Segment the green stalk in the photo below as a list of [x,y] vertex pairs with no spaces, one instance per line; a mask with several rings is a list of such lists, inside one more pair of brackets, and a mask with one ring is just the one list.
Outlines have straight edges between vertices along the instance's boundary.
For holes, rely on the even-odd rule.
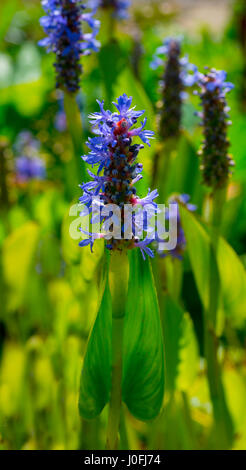
[[121,450],[128,450],[129,448],[129,443],[128,438],[126,425],[124,413],[124,409],[122,408],[121,409],[120,429],[120,437],[121,447],[120,445]]
[[120,252],[114,251],[111,256],[109,271],[109,284],[112,300],[112,377],[111,394],[109,406],[109,410],[107,434],[106,448],[112,450],[118,449],[118,434],[120,422],[122,397],[122,372],[123,340],[124,321],[128,287],[129,267],[127,252]]
[[156,182],[153,187],[157,186],[159,189],[159,203],[164,204],[166,200],[168,193],[168,179],[169,179],[171,163],[173,154],[177,147],[177,139],[169,138],[164,143],[161,147],[156,156],[157,161],[155,165],[155,169],[154,182]]
[[211,237],[209,268],[210,281],[209,282],[209,302],[205,317],[205,326],[204,330],[205,338],[205,354],[207,362],[207,370],[210,395],[213,406],[214,419],[218,432],[216,433],[223,448],[227,448],[231,444],[233,437],[233,425],[226,401],[222,380],[221,368],[218,359],[218,351],[219,341],[216,332],[217,314],[219,305],[220,293],[220,282],[216,259],[223,211],[226,195],[226,188],[215,190],[212,196],[210,211]]
[[76,95],[72,94],[73,93],[64,92],[64,108],[65,110],[68,128],[73,146],[74,154],[74,158],[68,163],[69,167],[66,173],[68,177],[68,190],[72,196],[75,196],[76,187],[76,183],[86,182],[88,178],[85,164],[81,158],[80,158],[83,153],[83,147],[82,143],[83,139],[83,132],[82,121],[79,109],[76,100]]
[[115,29],[116,23],[115,18],[113,14],[114,13],[114,9],[112,8],[108,8],[104,10],[106,11],[102,11],[100,34],[103,39],[103,44],[106,44],[112,42],[114,38],[115,34]]

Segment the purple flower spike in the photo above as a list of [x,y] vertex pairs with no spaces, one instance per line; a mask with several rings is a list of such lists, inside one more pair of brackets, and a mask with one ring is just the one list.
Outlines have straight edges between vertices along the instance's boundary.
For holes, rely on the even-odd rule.
[[[93,215],[92,219],[100,222],[100,227],[105,228],[110,218],[104,212],[108,205],[113,204],[119,208],[119,218],[115,217],[114,222],[120,226],[120,237],[104,237],[107,241],[106,247],[110,250],[132,249],[136,247],[140,248],[144,258],[146,254],[153,257],[153,253],[148,245],[152,243],[153,239],[144,234],[144,241],[139,236],[139,228],[136,216],[131,217],[131,230],[129,238],[124,238],[124,225],[129,224],[124,219],[124,207],[140,208],[149,207],[156,211],[156,204],[155,200],[158,196],[157,190],[149,191],[147,196],[143,198],[138,197],[134,184],[141,179],[143,167],[141,163],[136,162],[139,152],[143,148],[142,144],[133,143],[133,138],[138,137],[149,146],[149,139],[153,138],[153,132],[145,130],[146,118],[140,127],[135,127],[138,119],[145,111],[136,111],[132,104],[132,98],[123,93],[114,104],[118,112],[113,112],[104,109],[104,102],[98,102],[100,111],[89,115],[93,131],[96,136],[88,140],[87,145],[90,150],[89,154],[82,157],[85,162],[98,167],[97,174],[90,172],[91,181],[81,185],[83,192],[80,202],[86,205],[89,214]],[[95,239],[105,236],[101,233],[94,233],[90,232],[86,240],[81,241],[80,246],[90,245],[92,249]],[[97,204],[98,214],[93,214],[93,206],[95,196],[100,198]],[[149,232],[146,223],[143,227],[143,232]]]
[[181,59],[181,39],[166,38],[162,46],[157,49],[155,54],[151,63],[151,68],[155,69],[161,66],[164,68],[164,74],[160,83],[161,87],[162,103],[159,115],[159,122],[160,136],[164,139],[177,136],[180,132],[182,116],[182,102],[186,96],[185,89],[194,85],[196,80],[197,69],[194,65],[189,63],[187,55]]
[[[56,61],[54,65],[56,70],[56,87],[74,93],[78,91],[79,87],[80,76],[82,72],[82,67],[80,63],[80,56],[87,55],[92,51],[97,51],[100,45],[96,39],[100,24],[99,21],[94,18],[93,13],[84,12],[85,7],[80,0],[42,0],[42,4],[47,16],[40,18],[40,23],[48,37],[39,41],[39,45],[47,48],[48,52],[52,52],[56,54]],[[86,22],[88,26],[92,29],[92,33],[84,33],[82,29],[83,22]]]
[[227,128],[230,124],[228,112],[229,110],[226,99],[226,94],[235,86],[226,80],[227,75],[225,71],[219,71],[212,69],[204,74],[197,72],[196,77],[197,82],[200,87],[200,93],[198,93],[200,97],[203,110],[199,115],[202,121],[204,139],[199,154],[201,158],[201,168],[203,176],[203,180],[206,185],[215,188],[223,187],[227,184],[228,179],[232,172],[231,169],[235,164],[228,151],[230,144],[227,134]]

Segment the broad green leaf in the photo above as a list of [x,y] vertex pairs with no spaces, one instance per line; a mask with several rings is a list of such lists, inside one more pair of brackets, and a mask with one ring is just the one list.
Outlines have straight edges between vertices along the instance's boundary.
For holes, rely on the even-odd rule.
[[79,409],[81,416],[87,419],[95,418],[102,410],[109,400],[111,379],[111,365],[112,345],[111,341],[112,329],[112,317],[111,298],[108,283],[106,283],[105,289],[99,311],[89,339],[82,369],[80,386],[79,401]]
[[217,261],[222,283],[222,289],[223,303],[225,314],[229,316],[233,322],[234,326],[239,326],[246,317],[246,275],[244,266],[236,253],[228,243],[222,238],[219,239]]
[[[246,314],[246,277],[245,270],[239,258],[235,252],[221,236],[219,241],[216,260],[219,272],[221,287],[221,307],[226,315],[230,318],[234,325],[240,325],[245,320]],[[181,207],[180,207],[182,222],[187,242],[187,247],[198,290],[201,300],[206,309],[208,303],[209,261],[210,239],[209,235],[193,214]]]
[[246,405],[245,398],[246,390],[245,377],[236,369],[231,368],[233,367],[229,367],[224,370],[223,375],[223,383],[225,388],[226,396],[229,408],[234,422],[235,430],[237,437],[235,440],[233,448],[236,449],[241,449],[245,448],[246,438]]
[[[124,332],[122,398],[133,415],[142,420],[152,419],[158,415],[162,404],[164,388],[164,365],[162,333],[157,298],[149,261],[144,261],[136,249],[131,257],[130,278],[134,280],[130,285],[126,312]],[[87,419],[93,418],[99,414],[109,400],[111,383],[111,363],[112,345],[111,341],[112,327],[112,317],[111,297],[107,282],[99,311],[89,340],[82,370],[79,403],[80,414]]]
[[158,414],[162,404],[164,389],[164,360],[162,331],[158,303],[153,277],[149,260],[143,260],[140,252],[134,250],[131,256],[128,299],[125,322],[124,341],[123,379],[122,392],[123,400],[127,405],[131,413],[140,420],[147,420],[155,418]]
[[198,348],[192,321],[188,313],[185,313],[181,307],[169,296],[165,296],[163,310],[161,314],[163,325],[163,333],[165,357],[165,376],[166,390],[173,391],[177,388],[180,390],[187,390],[196,376],[198,360]]
[[209,293],[208,283],[209,279],[208,275],[209,271],[209,263],[210,241],[209,236],[195,217],[188,211],[184,208],[180,206],[180,213],[187,243],[187,248],[198,291],[202,302],[206,309],[208,305]]
[[176,384],[176,380],[178,372],[179,356],[179,345],[180,339],[182,335],[182,324],[183,312],[181,307],[175,302],[167,294],[163,300],[163,308],[161,312],[161,316],[163,328],[163,336],[165,356],[165,379],[166,389],[169,391],[175,389]]
[[9,290],[9,309],[11,310],[19,307],[23,301],[28,289],[28,277],[32,266],[35,260],[35,255],[39,238],[39,229],[38,225],[32,222],[28,222],[17,229],[7,237],[3,245],[3,274],[5,282]]
[[180,355],[179,360],[177,380],[177,389],[184,391],[188,391],[191,385],[195,379],[198,369],[198,346],[196,338],[192,321],[188,313],[184,313],[182,321],[182,332],[179,343],[179,353]]

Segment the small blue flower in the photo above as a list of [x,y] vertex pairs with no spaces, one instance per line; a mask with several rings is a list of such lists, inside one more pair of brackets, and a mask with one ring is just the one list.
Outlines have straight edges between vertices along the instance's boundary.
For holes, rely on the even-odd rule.
[[[83,192],[80,202],[86,205],[89,213],[92,213],[93,198],[96,196],[101,199],[97,202],[98,214],[95,219],[100,221],[102,227],[106,228],[110,216],[103,215],[103,209],[110,204],[116,204],[120,209],[121,221],[124,221],[124,205],[139,206],[151,206],[155,212],[157,206],[155,200],[158,195],[157,190],[149,191],[147,196],[143,198],[137,196],[134,184],[142,178],[141,174],[143,167],[141,163],[135,163],[139,152],[143,148],[143,144],[134,144],[132,141],[134,137],[138,137],[149,146],[149,139],[153,138],[153,132],[145,130],[146,118],[142,123],[141,127],[133,127],[137,124],[137,120],[145,111],[136,111],[135,107],[131,107],[132,98],[123,93],[114,104],[118,112],[113,112],[104,109],[104,102],[98,102],[100,111],[89,115],[95,137],[89,138],[87,145],[90,150],[89,154],[82,157],[84,161],[98,168],[96,175],[89,171],[92,181],[81,185]],[[143,255],[154,256],[148,245],[152,243],[153,239],[146,236],[142,241],[138,236],[138,227],[137,218],[133,216],[132,237],[126,240],[123,233],[124,223],[121,228],[121,239],[112,238],[105,246],[110,250],[139,247]],[[104,237],[108,240],[107,236],[100,233],[88,233],[88,238],[80,243],[80,247],[90,244],[92,250],[95,239]],[[148,231],[146,224],[143,231]],[[116,217],[115,223],[120,222]]]
[[[47,35],[47,37],[38,42],[40,46],[47,48],[48,52],[54,52],[56,55],[56,61],[54,65],[56,70],[57,88],[64,89],[72,93],[78,91],[80,78],[82,67],[80,63],[80,56],[87,55],[92,51],[97,51],[100,45],[96,39],[100,24],[94,17],[92,12],[84,12],[85,7],[80,0],[42,0],[42,5],[47,15],[40,19],[40,23]],[[92,29],[92,33],[85,33],[82,30],[82,22],[86,22],[88,26]]]

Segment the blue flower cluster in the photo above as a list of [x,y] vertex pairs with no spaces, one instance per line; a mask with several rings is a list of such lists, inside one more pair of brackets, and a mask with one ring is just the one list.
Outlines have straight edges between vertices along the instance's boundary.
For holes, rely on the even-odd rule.
[[226,94],[235,86],[226,80],[227,75],[225,71],[219,71],[212,69],[203,74],[196,71],[196,80],[201,89],[198,93],[201,100],[202,112],[197,114],[201,117],[203,129],[204,139],[199,154],[202,160],[201,168],[203,175],[203,179],[205,184],[213,188],[223,187],[227,184],[231,171],[231,167],[234,166],[234,162],[228,152],[230,144],[227,134],[227,127],[231,124],[228,113],[230,109],[227,104],[226,99]]
[[[161,257],[171,256],[174,258],[182,260],[186,247],[186,240],[184,232],[181,221],[179,210],[179,206],[180,204],[186,207],[190,211],[194,212],[197,208],[194,204],[189,203],[190,197],[188,194],[183,194],[179,195],[173,195],[169,200],[169,204],[175,204],[177,207],[177,243],[176,247],[172,250],[168,251],[158,251]],[[167,210],[166,213],[166,219],[170,221],[171,216]]]
[[[159,127],[160,136],[164,139],[178,135],[180,131],[182,116],[182,102],[185,96],[185,88],[195,85],[195,73],[197,69],[194,65],[189,63],[187,55],[181,59],[181,39],[166,38],[162,46],[157,49],[155,54],[151,63],[151,67],[155,69],[160,66],[164,67],[164,74],[160,84],[162,98],[159,105],[160,109],[159,118],[160,118]],[[165,62],[165,56],[167,57]]]
[[129,9],[131,3],[130,0],[89,0],[89,5],[93,10],[97,10],[99,8],[111,10],[114,17],[121,19],[125,19],[128,18],[128,7]]
[[[146,144],[150,146],[149,139],[153,138],[153,131],[145,130],[146,118],[142,122],[140,127],[134,127],[138,119],[145,111],[136,111],[135,106],[131,108],[132,98],[123,93],[114,104],[118,112],[112,112],[104,109],[104,102],[98,102],[101,111],[90,115],[90,121],[93,125],[93,130],[96,136],[88,140],[87,144],[91,153],[82,157],[85,162],[93,166],[98,166],[97,174],[87,171],[93,180],[82,185],[83,195],[80,199],[80,203],[86,205],[89,211],[92,211],[93,198],[99,197],[100,202],[98,206],[100,223],[105,225],[109,217],[102,215],[105,205],[114,204],[120,208],[121,220],[121,231],[124,226],[124,205],[144,207],[148,205],[155,210],[157,205],[154,201],[158,194],[157,190],[149,191],[147,196],[142,199],[138,197],[134,184],[142,178],[141,174],[143,167],[141,163],[135,163],[139,152],[143,148],[143,144],[133,144],[133,138],[138,137]],[[120,239],[111,238],[106,245],[109,250],[139,247],[143,255],[153,256],[153,252],[148,245],[154,240],[147,236],[142,240],[137,236],[138,228],[133,216],[132,238],[125,241],[123,231]],[[80,242],[80,246],[90,245],[92,250],[95,239],[104,237],[103,233],[87,232],[87,238]],[[148,231],[146,224],[144,230]]]
[[44,163],[42,159],[38,157],[30,158],[25,156],[21,156],[16,159],[16,165],[17,177],[18,181],[22,182],[26,182],[33,179],[44,179],[46,175],[46,172]]
[[27,131],[24,131],[19,134],[14,146],[14,150],[18,156],[15,160],[15,164],[17,181],[21,183],[25,183],[33,179],[43,179],[46,177],[46,173],[45,162],[39,157],[40,142],[33,137],[31,133]]
[[[79,89],[79,84],[82,67],[80,63],[80,59],[81,55],[87,55],[92,51],[97,51],[100,45],[96,39],[100,24],[94,17],[92,12],[85,12],[85,7],[80,0],[42,0],[42,4],[47,16],[40,18],[40,23],[48,37],[39,41],[39,45],[47,48],[48,52],[53,51],[56,55],[56,61],[54,65],[56,70],[56,86],[69,92],[74,93]],[[92,30],[90,33],[82,31],[82,22],[85,21]]]

